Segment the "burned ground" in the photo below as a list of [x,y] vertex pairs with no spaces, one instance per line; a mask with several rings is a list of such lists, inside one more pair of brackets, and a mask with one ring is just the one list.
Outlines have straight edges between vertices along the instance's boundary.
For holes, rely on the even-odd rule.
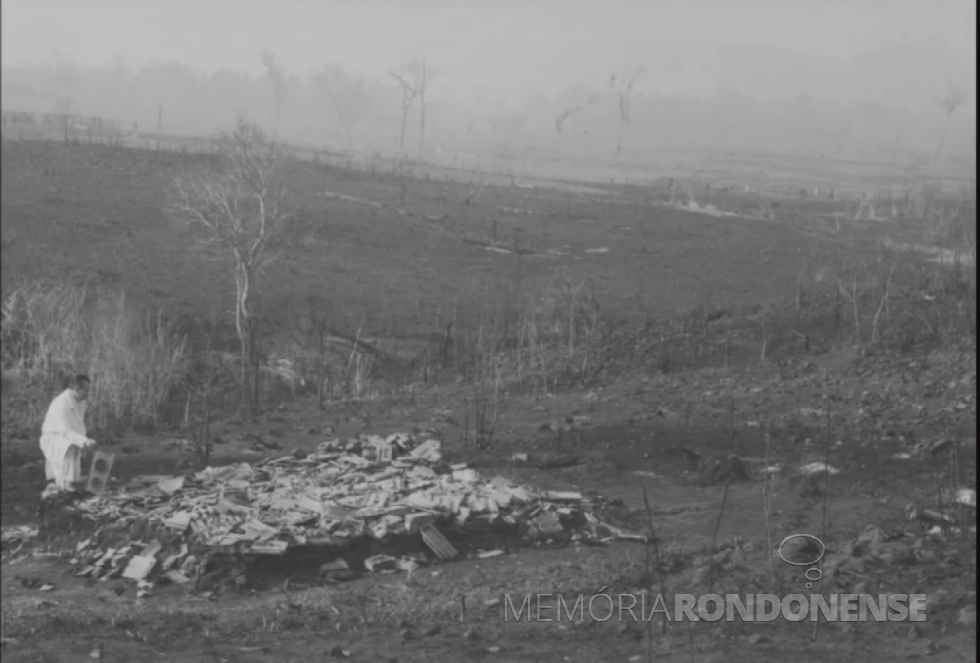
[[[3,576],[4,660],[79,660],[98,650],[103,660],[282,661],[338,656],[358,660],[646,660],[651,651],[658,660],[868,660],[932,656],[938,660],[975,660],[975,533],[931,533],[932,526],[909,514],[948,508],[952,486],[975,487],[976,392],[975,337],[917,333],[903,346],[902,302],[945,298],[935,265],[891,252],[909,269],[898,269],[891,322],[879,341],[854,347],[853,320],[835,318],[832,286],[808,276],[806,306],[797,302],[801,269],[812,254],[832,255],[840,272],[880,252],[883,239],[914,241],[919,230],[907,224],[845,223],[838,233],[824,203],[784,200],[773,220],[706,216],[657,204],[664,190],[612,194],[421,179],[410,179],[403,202],[399,177],[304,164],[292,179],[310,200],[282,256],[263,279],[263,295],[286,329],[295,304],[311,295],[330,300],[339,326],[352,337],[363,319],[373,338],[437,333],[436,310],[464,301],[470,321],[544,291],[558,276],[591,283],[611,331],[603,337],[602,369],[580,379],[510,388],[500,395],[498,427],[490,443],[477,448],[469,436],[472,390],[434,381],[320,407],[308,396],[292,396],[251,421],[232,415],[215,422],[214,465],[315,448],[324,438],[435,428],[448,458],[543,489],[595,490],[624,502],[616,518],[638,532],[649,527],[644,490],[663,555],[665,593],[706,591],[710,553],[725,558],[712,579],[716,589],[762,592],[803,583],[791,568],[770,566],[772,544],[797,531],[819,534],[835,554],[825,590],[923,592],[931,597],[927,624],[822,625],[814,641],[810,624],[721,625],[637,624],[506,623],[486,602],[503,594],[661,591],[643,543],[508,549],[506,557],[430,566],[412,576],[368,576],[337,586],[288,585],[271,575],[252,593],[226,588],[206,595],[170,585],[141,600],[123,580],[89,585],[72,575],[63,557],[4,553]],[[226,307],[232,280],[226,263],[204,257],[190,235],[161,212],[172,175],[198,157],[56,144],[3,144],[3,285],[54,274],[123,289],[134,304],[157,305],[193,318]],[[4,421],[3,526],[32,522],[44,475],[32,431],[8,428]],[[181,430],[121,431],[106,446],[117,453],[114,477],[179,473]],[[824,484],[826,499],[794,481],[792,467],[824,459],[841,471]],[[703,464],[731,454],[742,459],[748,482],[704,481]],[[768,518],[764,510],[762,468],[777,464]],[[862,556],[844,554],[869,530],[877,548]],[[311,194],[327,192],[383,203],[383,208]],[[743,541],[744,560],[728,563],[735,537]],[[747,203],[738,197],[710,202],[737,211]],[[40,593],[31,579],[52,583],[55,590]],[[928,450],[946,440],[956,443],[933,455]],[[460,623],[460,596],[471,607]]]

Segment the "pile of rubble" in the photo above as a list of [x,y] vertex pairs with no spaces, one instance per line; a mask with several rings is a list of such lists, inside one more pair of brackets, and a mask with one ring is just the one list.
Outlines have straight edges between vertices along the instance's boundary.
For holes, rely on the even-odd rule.
[[[442,461],[438,440],[417,441],[407,434],[386,437],[364,436],[343,443],[338,440],[322,443],[314,454],[298,453],[252,465],[243,463],[175,477],[166,476],[138,477],[117,491],[85,498],[64,507],[112,528],[117,538],[94,536],[78,545],[74,563],[80,567],[78,575],[94,578],[123,577],[142,582],[151,572],[183,584],[197,572],[198,559],[219,551],[239,555],[280,556],[297,547],[322,545],[339,547],[366,538],[385,544],[405,535],[420,538],[434,558],[449,560],[460,554],[440,531],[459,531],[478,524],[503,523],[517,528],[529,541],[604,540],[635,538],[601,522],[589,509],[602,498],[589,498],[577,492],[536,492],[502,478],[485,479],[464,464],[448,465]],[[368,571],[404,568],[395,557],[376,555],[362,561]],[[339,559],[336,572],[350,572],[345,562]],[[482,550],[476,556],[492,556],[502,551]],[[119,531],[129,533],[125,543],[119,543]]]

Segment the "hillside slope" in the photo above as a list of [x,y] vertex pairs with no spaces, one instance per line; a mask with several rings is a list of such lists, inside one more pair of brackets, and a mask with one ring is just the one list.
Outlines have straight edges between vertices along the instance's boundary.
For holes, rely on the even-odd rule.
[[[453,304],[471,313],[541,294],[555,277],[589,283],[602,303],[604,315],[615,317],[667,313],[701,302],[729,306],[792,298],[800,262],[818,247],[857,248],[798,220],[781,222],[707,216],[596,195],[554,190],[482,186],[421,179],[406,181],[404,199],[398,178],[299,162],[291,178],[293,189],[304,198],[303,211],[275,252],[280,254],[260,280],[265,311],[277,316],[311,296],[321,297],[339,317],[382,328],[430,327],[436,308],[446,314]],[[8,141],[2,150],[3,286],[42,276],[73,279],[123,288],[132,302],[176,309],[195,316],[227,310],[233,276],[227,255],[200,246],[197,233],[166,214],[168,189],[176,174],[206,165],[206,157],[108,147]],[[321,195],[327,191],[385,204],[377,207]],[[519,249],[521,255],[480,247],[480,243]]]

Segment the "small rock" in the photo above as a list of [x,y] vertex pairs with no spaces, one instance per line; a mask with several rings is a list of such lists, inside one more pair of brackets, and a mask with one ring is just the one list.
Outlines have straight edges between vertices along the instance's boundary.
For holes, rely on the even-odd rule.
[[439,625],[431,625],[422,631],[422,635],[426,637],[430,637],[438,634],[441,630]]
[[977,621],[976,618],[976,605],[969,605],[960,609],[957,615],[957,622],[962,625],[975,626]]
[[501,647],[494,645],[487,647],[487,651],[492,654],[496,654],[500,652],[501,651]]
[[479,639],[479,634],[475,630],[471,628],[466,630],[463,634],[463,639],[467,641],[471,641]]
[[407,629],[402,629],[400,632],[400,636],[402,641],[408,641],[413,639],[413,635],[411,631]]
[[748,640],[750,644],[754,645],[766,643],[771,641],[764,635],[760,633],[756,633],[749,636]]

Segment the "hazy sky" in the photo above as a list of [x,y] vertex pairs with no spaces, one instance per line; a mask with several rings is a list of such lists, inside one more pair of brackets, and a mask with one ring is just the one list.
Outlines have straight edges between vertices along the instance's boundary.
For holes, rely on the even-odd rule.
[[[209,70],[222,67],[259,72],[258,54],[264,47],[275,51],[288,70],[303,74],[329,61],[341,61],[349,67],[380,76],[400,60],[423,55],[455,83],[477,82],[504,86],[509,79],[533,85],[533,72],[562,65],[558,53],[579,43],[607,43],[610,62],[616,61],[617,42],[639,43],[732,44],[774,46],[842,58],[883,45],[926,39],[940,40],[966,57],[975,58],[976,0],[482,0],[278,0],[196,0],[2,0],[2,56],[4,65],[50,62],[60,57],[96,66],[118,53],[131,66],[172,58]],[[617,67],[634,58],[623,56]]]
[[975,1],[969,0],[488,0],[358,0],[237,0],[2,0],[2,58],[5,63],[48,60],[58,53],[95,65],[117,52],[135,64],[150,59],[175,58],[209,68],[222,66],[258,68],[256,52],[265,46],[278,52],[285,62],[299,71],[335,57],[382,62],[415,51],[460,51],[474,58],[516,60],[540,43],[628,41],[717,42],[771,45],[847,55],[884,42],[940,36],[958,49],[975,50]]

